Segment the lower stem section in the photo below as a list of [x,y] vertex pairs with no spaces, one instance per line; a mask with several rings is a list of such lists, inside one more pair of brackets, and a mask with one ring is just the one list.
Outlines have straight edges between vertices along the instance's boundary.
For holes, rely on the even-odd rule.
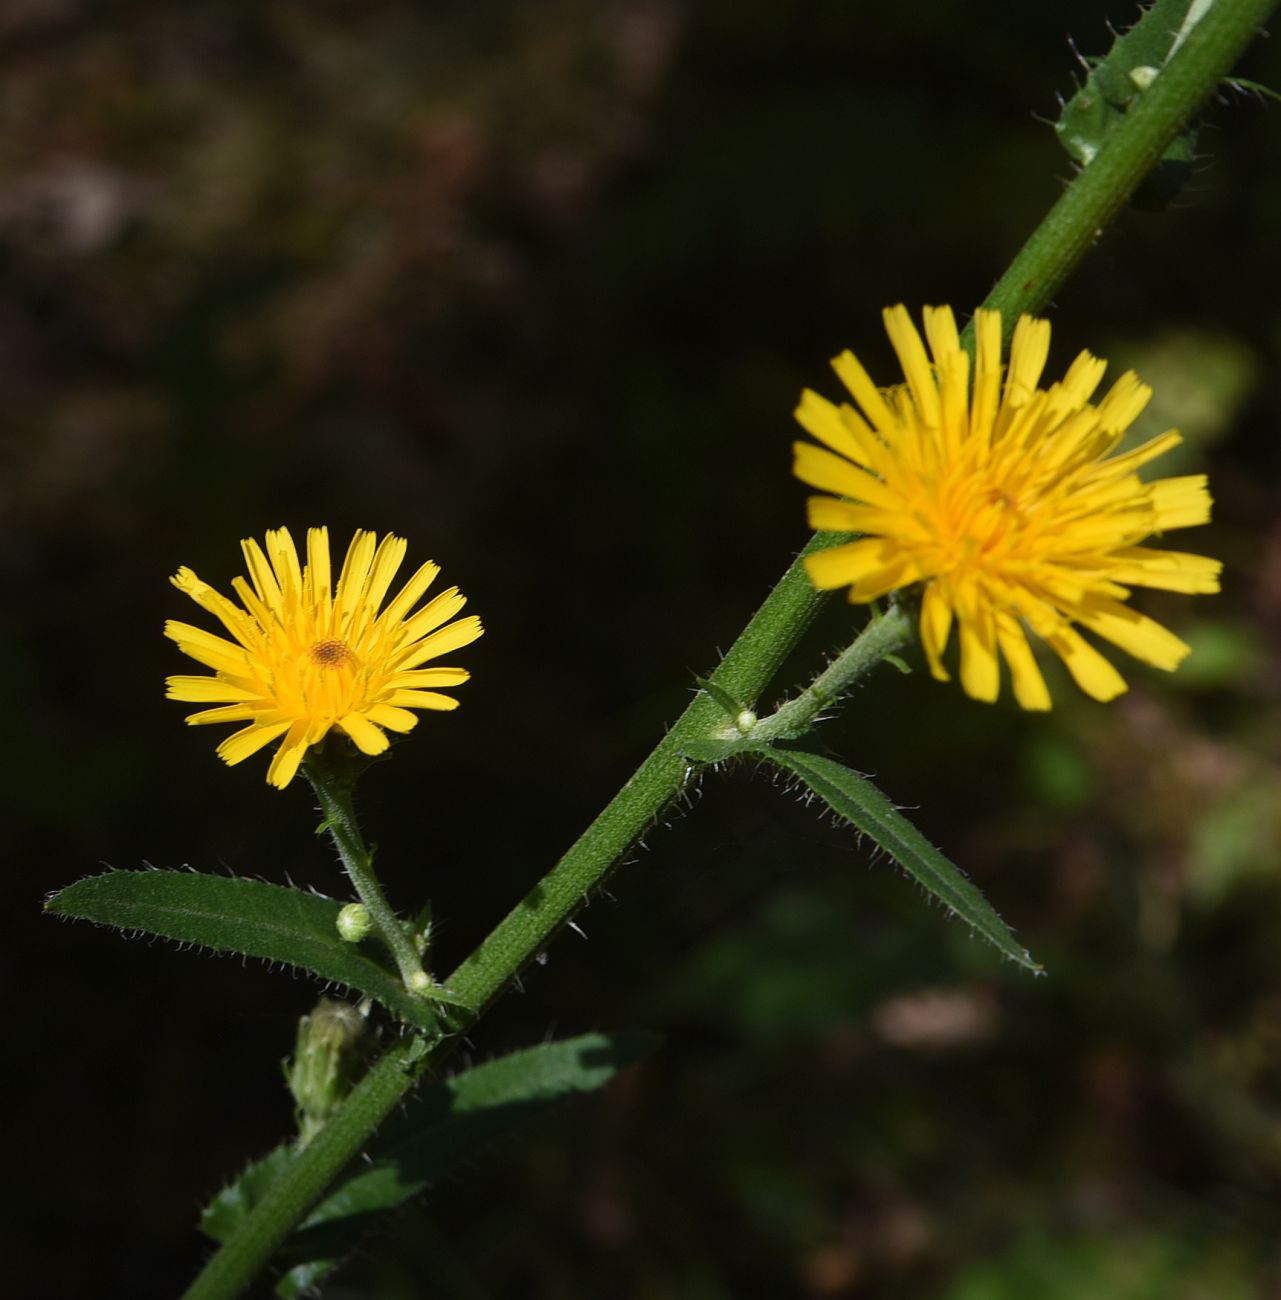
[[416,1036],[403,1039],[383,1056],[353,1090],[347,1100],[295,1156],[233,1237],[214,1255],[181,1300],[227,1300],[245,1288],[297,1224],[361,1150],[377,1128],[418,1080],[426,1054],[424,1039]]

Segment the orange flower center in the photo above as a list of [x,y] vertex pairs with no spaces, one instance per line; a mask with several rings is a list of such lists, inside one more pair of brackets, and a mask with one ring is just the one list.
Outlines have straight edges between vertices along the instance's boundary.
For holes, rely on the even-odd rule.
[[348,662],[351,657],[351,650],[342,639],[329,639],[314,644],[308,652],[313,662],[321,668],[337,668]]

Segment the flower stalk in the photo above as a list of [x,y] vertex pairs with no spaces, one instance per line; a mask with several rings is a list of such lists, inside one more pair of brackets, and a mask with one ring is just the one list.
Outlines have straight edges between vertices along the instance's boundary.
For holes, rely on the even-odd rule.
[[820,712],[834,703],[874,667],[907,646],[913,637],[914,622],[908,609],[896,601],[885,613],[872,616],[852,643],[835,658],[803,691],[749,728],[747,733],[755,741],[765,742],[793,737],[804,731]]
[[370,919],[396,961],[403,981],[409,992],[422,995],[435,986],[431,977],[424,971],[418,951],[401,920],[388,903],[373,868],[373,856],[360,830],[353,803],[354,774],[337,770],[321,756],[305,761],[304,770],[317,796],[324,818],[322,828],[328,831],[345,869]]

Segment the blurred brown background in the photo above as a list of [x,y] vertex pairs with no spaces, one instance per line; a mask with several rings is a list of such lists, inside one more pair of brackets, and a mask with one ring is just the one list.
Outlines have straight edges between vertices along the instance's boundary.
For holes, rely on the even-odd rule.
[[[262,760],[225,770],[161,688],[182,663],[160,626],[195,613],[165,580],[182,563],[223,588],[240,569],[237,540],[280,524],[397,530],[463,588],[487,624],[458,713],[431,717],[364,786],[364,812],[394,901],[434,898],[446,970],[566,847],[661,733],[804,539],[802,489],[788,478],[792,404],[805,383],[835,392],[824,359],[848,345],[888,380],[883,304],[977,303],[1072,173],[1046,122],[1072,88],[1073,52],[1102,53],[1132,6],[633,0],[469,4],[9,0],[0,10],[0,580],[6,846],[10,1224],[3,1292],[23,1300],[173,1296],[204,1256],[193,1222],[204,1199],[291,1125],[278,1065],[316,991],[308,982],[41,917],[41,896],[106,863],[227,870],[342,892],[304,789],[269,790]],[[877,778],[970,873],[1050,972],[1040,981],[1008,968],[841,832],[746,770],[705,782],[587,914],[472,1040],[472,1057],[594,1027],[655,1026],[667,1046],[598,1099],[571,1106],[485,1156],[387,1228],[326,1294],[353,1297],[895,1297],[901,1300],[1253,1300],[1281,1296],[1277,1224],[1281,1193],[1281,498],[1278,494],[1281,130],[1277,109],[1228,92],[1209,112],[1194,180],[1168,212],[1129,212],[1111,229],[1056,303],[1053,369],[1087,346],[1155,383],[1153,425],[1186,431],[1182,466],[1211,469],[1217,522],[1179,544],[1226,559],[1222,598],[1150,602],[1198,651],[1174,680],[1134,669],[1132,694],[1107,709],[1070,696],[1047,720],[975,705],[920,675],[879,679],[825,733],[834,749]],[[833,606],[809,639],[795,676],[847,634],[849,611]],[[1281,86],[1281,54],[1260,40],[1242,73]]]

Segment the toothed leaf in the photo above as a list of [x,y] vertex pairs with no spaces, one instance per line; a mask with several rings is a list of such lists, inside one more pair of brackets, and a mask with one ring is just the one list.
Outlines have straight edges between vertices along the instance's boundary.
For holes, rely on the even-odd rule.
[[871,781],[828,758],[805,751],[761,744],[753,751],[798,779],[836,814],[870,837],[930,893],[1008,957],[1030,970],[1042,969],[1021,946],[979,890],[899,812]]
[[48,912],[195,945],[220,953],[235,953],[292,966],[374,999],[411,1024],[430,1031],[439,1027],[431,1005],[409,994],[388,951],[372,936],[355,945],[340,939],[335,924],[343,903],[309,892],[255,880],[188,872],[152,870],[148,871],[114,871],[81,880],[52,896],[45,905]]

